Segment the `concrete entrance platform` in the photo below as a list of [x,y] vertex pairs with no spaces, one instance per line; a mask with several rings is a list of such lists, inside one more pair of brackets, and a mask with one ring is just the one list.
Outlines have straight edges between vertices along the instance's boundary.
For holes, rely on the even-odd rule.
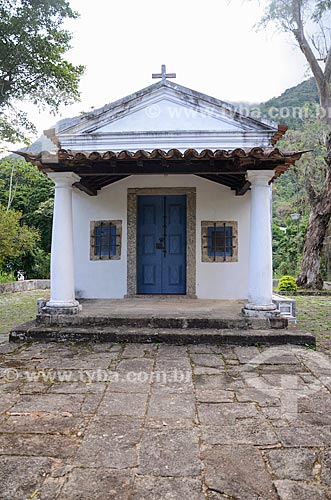
[[263,318],[242,317],[241,311],[245,301],[233,301],[188,299],[181,297],[149,297],[117,300],[82,300],[82,311],[76,315],[61,315],[39,314],[35,321],[16,328],[10,334],[10,341],[42,341],[61,342],[65,341],[88,342],[92,341],[103,342],[160,342],[176,344],[200,343],[244,345],[267,345],[284,344],[315,345],[315,337],[294,328],[287,329],[288,323],[285,317]]

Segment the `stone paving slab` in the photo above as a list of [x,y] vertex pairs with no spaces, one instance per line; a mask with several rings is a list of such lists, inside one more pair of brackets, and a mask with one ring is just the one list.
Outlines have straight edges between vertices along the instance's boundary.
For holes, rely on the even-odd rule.
[[68,480],[64,485],[61,496],[67,500],[88,500],[94,498],[98,498],[103,499],[112,498],[120,500],[129,500],[133,486],[133,473],[130,471],[120,471],[104,468],[75,468],[70,475]]
[[73,457],[78,446],[78,440],[74,437],[70,437],[52,434],[42,434],[42,436],[38,434],[2,434],[0,437],[0,456],[39,456],[43,457],[47,456],[52,457],[69,458]]
[[141,476],[137,475],[135,482],[134,492],[132,500],[153,500],[180,499],[201,500],[205,499],[202,489],[202,485],[200,480],[189,477],[167,477]]
[[144,435],[140,452],[140,465],[138,471],[139,474],[149,474],[166,477],[189,476],[194,477],[199,476],[201,469],[201,465],[199,456],[198,435],[196,430],[168,429],[159,429],[155,430],[149,430]]
[[314,466],[318,467],[319,455],[319,449],[309,449],[291,448],[289,449],[275,449],[265,453],[275,476],[279,479],[288,479],[296,481],[310,481],[314,479]]
[[153,391],[149,402],[148,417],[154,417],[176,419],[194,419],[196,414],[196,402],[193,394],[181,393],[173,393],[155,392]]
[[223,494],[229,498],[257,500],[261,499],[276,500],[277,496],[275,492],[272,479],[265,466],[261,451],[252,446],[238,446],[231,445],[227,446],[219,446],[209,447],[204,451],[203,458],[205,465],[205,477],[207,488]]
[[2,456],[0,459],[0,498],[3,500],[16,499],[27,499],[36,489],[37,485],[42,485],[46,476],[50,473],[52,465],[52,460],[48,458],[38,457],[39,458],[27,456],[23,457],[17,456]]
[[275,480],[275,486],[280,500],[320,500],[324,500],[329,497],[330,491],[329,492],[325,489],[316,485],[307,484],[303,483],[299,483],[295,481],[285,480]]
[[10,345],[3,342],[0,354],[0,500],[184,500],[290,500],[331,499],[331,393],[330,389],[331,359],[329,354],[299,347],[236,347],[212,345],[84,344],[58,344]]
[[124,469],[138,466],[138,445],[142,439],[142,420],[117,417],[111,418],[103,416],[96,416],[93,419],[79,449],[75,459],[75,465],[90,467],[102,467],[118,469]]

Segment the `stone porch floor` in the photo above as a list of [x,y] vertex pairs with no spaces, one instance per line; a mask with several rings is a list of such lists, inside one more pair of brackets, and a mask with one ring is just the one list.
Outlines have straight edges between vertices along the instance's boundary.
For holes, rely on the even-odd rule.
[[287,319],[283,317],[257,318],[243,316],[240,311],[246,302],[231,300],[213,300],[191,299],[179,297],[143,297],[128,299],[89,299],[81,300],[82,310],[77,314],[38,314],[36,321],[27,323],[14,328],[10,334],[10,340],[14,342],[31,342],[36,341],[63,342],[67,341],[84,342],[98,342],[167,343],[181,345],[196,343],[243,345],[272,345],[293,344],[314,346],[316,341],[313,335],[293,327],[287,329]]
[[208,318],[227,318],[231,319],[242,318],[241,311],[246,301],[229,300],[191,299],[179,296],[173,297],[145,297],[119,299],[79,299],[83,309],[79,314],[83,316],[140,317],[163,317],[168,318],[175,317]]
[[180,346],[139,344],[9,344],[5,341],[0,348],[0,498],[4,500],[171,500],[326,500],[331,500],[331,354],[290,346],[268,348],[194,345]]

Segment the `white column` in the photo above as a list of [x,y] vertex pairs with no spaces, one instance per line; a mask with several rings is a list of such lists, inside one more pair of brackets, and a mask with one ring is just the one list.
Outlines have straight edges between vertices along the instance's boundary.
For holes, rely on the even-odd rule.
[[271,188],[268,184],[273,172],[261,170],[263,171],[247,171],[247,178],[251,183],[251,203],[250,226],[249,257],[248,294],[248,302],[243,310],[244,314],[251,316],[265,316],[277,314],[276,310],[276,306],[272,301],[272,242],[271,219]]
[[47,174],[50,179],[55,183],[55,193],[51,253],[51,296],[50,300],[46,305],[46,312],[55,313],[77,313],[79,309],[79,303],[75,299],[74,272],[73,226],[72,203],[72,185],[80,180],[79,176],[71,172],[52,172]]

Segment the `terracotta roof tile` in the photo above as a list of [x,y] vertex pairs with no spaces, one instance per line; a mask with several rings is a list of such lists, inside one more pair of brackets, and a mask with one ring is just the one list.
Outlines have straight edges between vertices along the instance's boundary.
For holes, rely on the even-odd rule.
[[227,160],[237,158],[266,159],[272,159],[287,160],[291,163],[300,158],[303,152],[282,152],[277,148],[268,148],[254,147],[252,148],[238,148],[231,150],[213,150],[205,149],[200,152],[194,149],[188,149],[182,152],[177,149],[171,149],[167,151],[156,149],[150,152],[143,150],[139,150],[134,152],[126,150],[118,152],[109,151],[105,152],[90,151],[77,151],[61,149],[56,153],[50,153],[46,151],[37,154],[26,152],[15,152],[23,157],[28,161],[44,163],[51,163],[52,161],[69,161],[76,163],[90,161],[94,162],[112,160],[138,160],[161,159],[170,160],[183,159],[192,160],[197,159],[201,160],[206,159],[212,159]]

